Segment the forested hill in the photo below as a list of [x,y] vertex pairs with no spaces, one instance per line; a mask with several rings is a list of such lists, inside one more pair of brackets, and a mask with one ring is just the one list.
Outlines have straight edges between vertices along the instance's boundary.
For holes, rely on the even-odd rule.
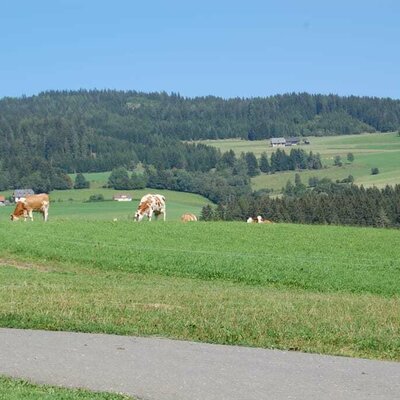
[[306,93],[277,95],[264,98],[242,98],[224,99],[212,96],[191,98],[186,98],[177,94],[157,93],[144,93],[133,91],[94,90],[90,91],[81,91],[44,92],[37,96],[18,98],[3,98],[0,102],[0,130],[11,128],[17,135],[22,128],[38,133],[35,129],[46,129],[48,124],[55,120],[69,124],[75,129],[90,128],[97,134],[114,138],[126,139],[132,142],[143,141],[143,136],[160,135],[187,140],[196,139],[209,139],[239,137],[246,138],[251,131],[257,139],[279,136],[293,136],[350,134],[368,131],[387,131],[399,129],[400,123],[400,100],[353,96],[343,97],[332,95],[311,95]]
[[65,171],[107,170],[120,165],[138,161],[150,162],[156,157],[162,158],[164,150],[169,146],[180,152],[177,140],[205,139],[238,137],[256,139],[280,136],[351,134],[363,132],[396,130],[400,128],[400,100],[359,97],[341,97],[334,95],[287,94],[261,98],[242,98],[224,99],[212,96],[192,98],[186,98],[176,94],[105,90],[51,91],[30,97],[0,99],[0,170],[20,169],[20,163],[33,164],[37,159],[44,160]]

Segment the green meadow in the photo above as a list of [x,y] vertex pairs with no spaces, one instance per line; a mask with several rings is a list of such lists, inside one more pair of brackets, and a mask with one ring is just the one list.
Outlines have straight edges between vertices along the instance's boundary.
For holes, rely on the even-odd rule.
[[[167,220],[179,220],[181,215],[186,212],[194,213],[195,215],[199,216],[203,206],[210,203],[208,200],[201,196],[195,194],[178,192],[166,190],[145,189],[132,191],[120,191],[106,188],[102,188],[103,181],[99,181],[98,187],[88,189],[53,191],[49,194],[51,203],[49,214],[49,219],[56,220],[74,219],[97,220],[132,220],[137,207],[142,196],[147,193],[161,193],[166,197],[167,203]],[[8,219],[13,210],[13,206],[8,206],[4,207],[0,207],[0,221]],[[112,200],[113,196],[121,193],[132,195],[132,202],[118,202]],[[88,202],[91,195],[103,195],[105,201],[95,202]],[[103,175],[103,179],[106,173],[88,174],[89,180],[94,176]],[[34,214],[34,219],[39,219],[43,218],[38,214]],[[3,193],[10,196],[11,192]]]
[[0,222],[0,326],[24,328],[94,332],[167,337],[214,343],[243,345],[392,360],[400,360],[400,260],[397,249],[400,238],[399,230],[323,226],[306,226],[282,224],[256,225],[237,222],[193,223],[186,224],[170,221],[163,223],[137,223],[130,221],[59,219],[54,218],[46,224],[40,221],[31,223],[4,221]]
[[[309,137],[310,145],[303,145],[299,147],[308,152],[320,153],[323,164],[326,168],[314,171],[301,171],[300,173],[303,183],[307,184],[310,177],[315,176],[320,178],[327,177],[333,180],[346,178],[349,174],[354,176],[356,185],[383,187],[387,184],[393,185],[400,183],[400,136],[396,133],[375,133],[373,134],[365,134],[344,136],[322,137]],[[269,155],[277,149],[269,146],[269,140],[253,141],[248,141],[236,139],[216,140],[201,141],[203,143],[217,147],[224,151],[232,149],[238,155],[242,152],[254,152],[258,158],[264,150]],[[262,174],[252,179],[253,189],[272,188],[275,192],[279,192],[289,179],[293,181],[296,172],[292,171],[268,175]],[[343,167],[337,167],[333,165],[334,159],[337,155],[341,156]],[[356,157],[352,163],[347,162],[347,155],[350,151]],[[379,174],[371,176],[371,170],[376,166],[379,170]],[[290,152],[290,147],[284,150]]]

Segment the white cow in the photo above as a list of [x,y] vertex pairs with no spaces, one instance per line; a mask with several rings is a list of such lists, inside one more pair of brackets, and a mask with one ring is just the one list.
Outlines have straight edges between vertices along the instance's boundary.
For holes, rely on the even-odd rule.
[[151,221],[152,215],[155,214],[157,218],[159,214],[163,214],[163,220],[166,221],[166,201],[164,196],[159,194],[146,194],[141,200],[135,214],[135,221],[141,221],[145,215],[149,219],[147,220]]

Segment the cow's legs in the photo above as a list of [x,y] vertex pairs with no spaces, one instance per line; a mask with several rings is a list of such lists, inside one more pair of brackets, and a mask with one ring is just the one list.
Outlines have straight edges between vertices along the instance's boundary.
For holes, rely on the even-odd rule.
[[48,203],[46,204],[44,204],[43,209],[43,217],[45,222],[47,222],[48,218],[48,211],[49,207]]
[[33,211],[31,210],[29,210],[28,213],[30,220],[33,221]]

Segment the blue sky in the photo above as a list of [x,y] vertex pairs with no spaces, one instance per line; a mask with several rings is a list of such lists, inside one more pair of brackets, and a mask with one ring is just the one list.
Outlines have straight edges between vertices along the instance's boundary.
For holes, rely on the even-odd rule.
[[189,97],[211,95],[226,97],[244,97],[265,96],[288,92],[333,93],[341,95],[359,95],[400,98],[400,2],[387,0],[375,1],[284,1],[189,1],[159,1],[21,0],[2,2],[0,10],[0,97],[30,95],[43,91],[86,88],[176,92]]

